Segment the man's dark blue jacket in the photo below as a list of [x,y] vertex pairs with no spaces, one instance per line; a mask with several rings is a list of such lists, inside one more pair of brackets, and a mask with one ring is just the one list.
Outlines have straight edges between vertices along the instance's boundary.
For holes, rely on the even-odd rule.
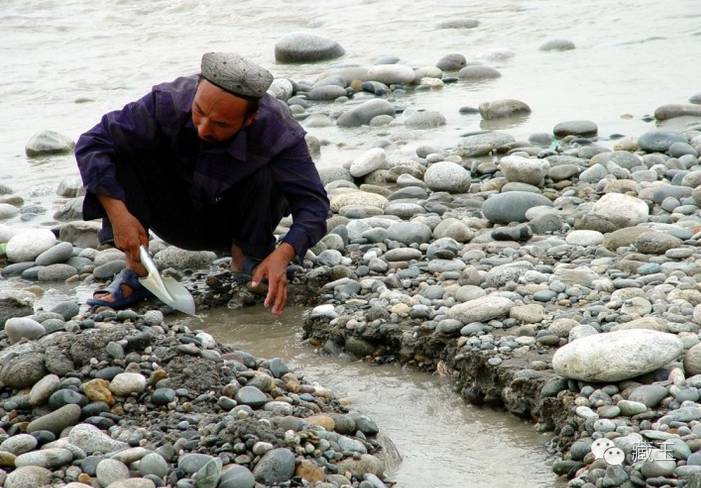
[[228,143],[213,145],[200,140],[192,120],[191,108],[197,85],[197,75],[154,86],[149,94],[117,111],[104,115],[101,122],[79,138],[75,152],[78,165],[87,193],[83,211],[85,220],[103,217],[104,212],[95,194],[102,194],[125,201],[125,192],[116,178],[115,162],[122,164],[137,164],[141,160],[155,161],[172,169],[182,179],[191,183],[193,201],[200,205],[216,204],[227,190],[265,165],[269,165],[275,184],[287,199],[294,222],[283,241],[290,243],[300,257],[325,234],[329,201],[311,157],[304,138],[305,132],[292,117],[284,104],[267,94],[261,99],[253,124],[240,130]]

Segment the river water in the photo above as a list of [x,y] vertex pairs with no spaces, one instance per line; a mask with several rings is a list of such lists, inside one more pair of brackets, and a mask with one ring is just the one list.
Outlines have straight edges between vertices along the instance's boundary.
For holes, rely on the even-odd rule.
[[352,401],[351,407],[369,415],[377,421],[381,431],[391,439],[402,458],[401,462],[387,473],[398,483],[398,488],[423,488],[431,486],[445,488],[486,488],[514,486],[541,487],[563,486],[546,465],[547,457],[544,447],[547,436],[536,433],[533,426],[505,413],[469,406],[450,389],[450,384],[436,376],[392,366],[373,367],[369,364],[344,358],[321,356],[300,341],[301,329],[301,314],[299,309],[290,309],[278,320],[260,306],[247,309],[217,311],[206,314],[204,329],[219,340],[262,357],[280,357],[299,369],[308,380],[333,389],[338,395]]
[[[97,122],[101,115],[143,95],[154,84],[197,71],[201,53],[213,50],[235,50],[269,67],[275,75],[312,80],[332,63],[278,66],[274,59],[274,45],[285,33],[307,30],[339,41],[348,53],[335,64],[367,64],[384,55],[394,55],[412,66],[432,65],[446,53],[463,53],[469,60],[484,59],[502,71],[502,78],[475,84],[460,82],[435,91],[412,94],[400,100],[402,106],[441,110],[449,124],[437,130],[407,132],[400,128],[340,130],[336,128],[310,129],[311,133],[330,141],[323,149],[320,165],[339,165],[381,136],[398,143],[388,150],[408,154],[423,141],[453,147],[459,134],[483,128],[479,115],[460,116],[458,107],[501,98],[516,98],[527,102],[534,112],[508,129],[517,137],[547,130],[562,120],[589,119],[597,123],[604,138],[612,133],[637,135],[653,126],[640,118],[664,103],[685,103],[688,97],[700,91],[701,65],[696,61],[701,40],[701,3],[697,0],[588,0],[577,2],[554,0],[361,0],[355,3],[342,0],[293,1],[289,0],[151,0],[147,2],[135,0],[2,0],[0,7],[0,61],[3,116],[0,122],[0,180],[30,200],[48,207],[47,217],[53,213],[55,186],[62,176],[77,173],[72,156],[28,160],[24,155],[24,144],[37,130],[54,129],[74,138]],[[537,49],[545,40],[558,37],[573,40],[578,49],[565,52],[542,52]],[[436,29],[439,21],[473,17],[481,22],[476,29]]]

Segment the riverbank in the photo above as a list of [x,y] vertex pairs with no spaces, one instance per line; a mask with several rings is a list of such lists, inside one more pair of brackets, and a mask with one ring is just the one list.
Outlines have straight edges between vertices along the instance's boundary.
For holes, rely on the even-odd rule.
[[[376,66],[333,68],[313,82],[277,78],[272,91],[309,130],[376,131],[361,152],[340,165],[318,169],[332,203],[327,235],[299,263],[290,294],[294,303],[312,306],[305,319],[305,335],[310,344],[332,354],[345,351],[374,363],[397,362],[453,378],[463,397],[472,403],[499,406],[556,434],[552,447],[563,458],[552,467],[573,486],[679,486],[701,473],[701,380],[700,324],[701,150],[700,104],[668,105],[654,111],[659,122],[684,128],[600,136],[598,124],[588,120],[561,121],[550,131],[519,139],[504,131],[463,131],[448,144],[419,145],[410,154],[404,150],[413,134],[424,136],[448,123],[443,113],[405,106],[406,97],[443,90],[455,84],[479,85],[502,75],[495,67],[450,53],[433,66],[413,68],[388,57]],[[60,208],[54,216],[55,229],[0,225],[0,237],[7,260],[0,273],[16,288],[2,295],[3,353],[8,355],[3,393],[9,441],[40,413],[19,394],[44,380],[43,370],[61,366],[74,405],[83,402],[84,381],[94,376],[92,356],[79,361],[59,349],[38,357],[32,348],[65,337],[66,347],[101,331],[100,322],[142,321],[164,340],[167,360],[191,371],[189,355],[215,364],[194,368],[188,390],[217,369],[226,381],[206,387],[219,392],[202,400],[206,409],[240,410],[238,394],[264,373],[254,416],[306,407],[317,413],[344,413],[341,405],[316,399],[325,395],[287,381],[278,367],[226,349],[183,328],[172,330],[135,312],[98,312],[98,319],[83,315],[74,300],[59,306],[60,316],[36,312],[33,302],[53,283],[93,287],[109,280],[126,265],[122,252],[97,246],[97,222],[81,223],[81,183],[68,177],[57,186]],[[367,459],[371,476],[382,474],[379,465],[362,456],[378,451],[374,429],[345,429],[337,416],[303,438],[286,427],[266,441],[295,471],[312,457],[327,481],[339,470],[352,475],[345,480],[363,488],[384,484],[353,465]],[[262,300],[228,271],[229,258],[208,252],[185,252],[153,239],[149,249],[162,271],[188,283],[201,309],[225,306],[235,310]],[[136,391],[140,406],[153,403],[148,381],[164,360],[152,349],[127,361],[128,336],[109,338],[94,362],[117,361],[146,390]],[[497,99],[460,110],[491,125],[519,123],[532,109],[520,100]],[[250,446],[245,432],[232,446],[192,444],[214,456],[234,449],[234,460],[265,485],[275,484],[259,468],[267,451]],[[47,211],[3,186],[0,219],[31,221]],[[42,133],[26,145],[30,157],[70,151],[73,141],[54,133]],[[31,455],[31,462],[70,464],[83,455],[59,442],[58,462]],[[329,142],[310,133],[306,138],[314,159],[327,150]],[[198,478],[219,475],[228,458],[209,460]],[[164,475],[186,487],[189,473],[172,463]],[[101,416],[127,425],[140,419],[138,408],[118,417]],[[35,375],[15,385],[15,368],[24,369],[26,359]],[[158,450],[163,439],[145,439],[149,449]],[[558,40],[552,50],[572,50],[566,40]],[[291,222],[286,218],[276,232],[284,235]],[[67,481],[64,468],[48,476]],[[508,59],[512,53],[500,50],[494,59]],[[232,373],[240,386],[227,389]],[[103,326],[111,334],[128,328]],[[287,468],[285,482],[298,483]],[[88,419],[82,409],[75,421]],[[97,425],[113,431],[106,420]],[[643,460],[640,447],[651,451]],[[126,471],[142,471],[134,463]]]

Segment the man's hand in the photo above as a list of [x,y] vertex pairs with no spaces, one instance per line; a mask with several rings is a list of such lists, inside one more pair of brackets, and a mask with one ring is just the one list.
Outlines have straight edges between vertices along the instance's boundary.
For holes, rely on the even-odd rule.
[[116,247],[124,252],[127,257],[127,266],[140,276],[144,276],[148,273],[140,261],[139,248],[142,244],[148,249],[148,235],[139,220],[130,213],[122,201],[103,195],[98,195],[98,199],[105,209],[111,223]]
[[287,268],[290,262],[295,257],[295,250],[289,243],[283,243],[257,266],[252,278],[252,286],[256,287],[264,278],[268,278],[268,292],[264,303],[266,307],[272,307],[272,313],[276,315],[281,314],[285,306],[287,299],[288,280],[287,279]]

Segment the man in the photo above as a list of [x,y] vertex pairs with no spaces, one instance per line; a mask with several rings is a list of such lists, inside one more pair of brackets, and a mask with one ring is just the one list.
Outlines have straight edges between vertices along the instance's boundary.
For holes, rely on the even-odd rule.
[[[139,245],[147,246],[149,228],[170,244],[187,249],[232,252],[232,270],[250,274],[252,287],[268,281],[265,303],[276,314],[281,313],[287,300],[287,267],[295,256],[302,257],[325,233],[329,201],[307,149],[303,129],[294,121],[285,105],[266,93],[274,78],[267,70],[232,53],[208,53],[203,56],[200,76],[184,77],[155,86],[149,94],[119,110],[104,115],[100,123],[80,137],[76,146],[76,158],[86,190],[83,212],[86,220],[103,217],[103,227],[99,234],[101,243],[112,242],[127,254],[127,267],[107,289],[96,293],[89,304],[124,308],[149,295],[136,278],[146,273],[139,259]],[[288,210],[293,215],[293,225],[277,246],[272,233]]]

